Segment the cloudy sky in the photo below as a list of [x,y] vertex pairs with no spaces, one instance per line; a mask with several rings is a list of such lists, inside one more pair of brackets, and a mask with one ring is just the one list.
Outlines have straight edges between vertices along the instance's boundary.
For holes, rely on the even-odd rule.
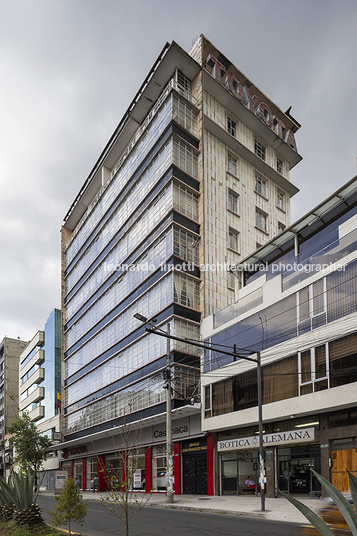
[[302,190],[292,200],[292,219],[297,219],[355,175],[357,151],[356,133],[357,117],[356,97],[357,77],[357,4],[356,0],[213,0],[137,0],[133,2],[116,0],[0,0],[0,155],[1,159],[0,180],[0,341],[4,335],[29,340],[38,329],[42,329],[51,310],[60,306],[60,228],[66,212],[166,41],[176,41],[188,51],[194,40],[203,32],[233,63],[284,111],[292,104],[292,115],[303,125],[296,137],[299,152],[305,159],[291,172],[291,180]]

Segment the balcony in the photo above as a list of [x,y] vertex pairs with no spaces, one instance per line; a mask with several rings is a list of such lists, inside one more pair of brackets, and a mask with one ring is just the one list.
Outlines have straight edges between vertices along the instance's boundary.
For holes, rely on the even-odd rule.
[[25,375],[33,366],[37,364],[39,365],[43,363],[45,359],[45,354],[44,350],[40,349],[39,349],[26,365],[20,370],[21,376],[21,377]]
[[32,421],[35,422],[39,420],[44,417],[44,406],[37,406],[35,409],[28,413]]
[[26,407],[33,403],[39,402],[40,400],[44,399],[45,394],[45,390],[44,387],[37,387],[32,393],[20,402],[20,410],[22,410]]
[[31,385],[40,383],[44,380],[44,376],[45,372],[44,368],[38,368],[20,387],[20,395],[26,391]]

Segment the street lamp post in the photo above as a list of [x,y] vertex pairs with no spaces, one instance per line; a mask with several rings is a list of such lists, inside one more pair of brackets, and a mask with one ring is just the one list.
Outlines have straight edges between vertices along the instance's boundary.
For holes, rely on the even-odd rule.
[[257,353],[257,375],[258,397],[258,412],[259,434],[259,459],[260,477],[261,499],[261,511],[265,511],[265,481],[264,458],[263,433],[262,410],[262,382],[261,359],[261,355],[259,351]]
[[167,460],[166,479],[167,499],[167,503],[174,503],[173,494],[173,469],[172,446],[172,410],[171,406],[172,402],[171,375],[171,360],[170,337],[170,325],[168,322],[167,327],[167,358],[166,369],[167,391],[166,414],[166,454]]
[[167,331],[165,332],[150,323],[147,318],[139,313],[135,313],[133,316],[138,320],[145,324],[149,324],[153,329],[148,331],[159,334],[157,332],[158,328],[167,337],[166,358],[166,372],[165,370],[167,395],[166,402],[166,481],[166,487],[167,503],[174,503],[173,484],[173,457],[172,448],[173,444],[172,437],[172,410],[171,406],[172,402],[171,373],[171,351],[170,344],[171,336],[169,321],[167,324]]
[[262,382],[261,359],[260,351],[256,352],[257,358],[255,359],[251,357],[241,355],[236,352],[229,352],[220,348],[215,348],[211,345],[207,345],[190,340],[189,341],[169,334],[161,330],[161,333],[157,332],[154,326],[154,329],[147,328],[148,331],[164,337],[182,342],[187,342],[191,345],[208,350],[213,350],[222,354],[250,361],[257,365],[258,404],[258,415],[259,437],[259,449],[261,497],[261,511],[265,511],[265,481],[264,458],[263,431],[262,408]]

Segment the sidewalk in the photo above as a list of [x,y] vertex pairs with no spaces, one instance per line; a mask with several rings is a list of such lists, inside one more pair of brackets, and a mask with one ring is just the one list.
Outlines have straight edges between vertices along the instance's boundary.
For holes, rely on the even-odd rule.
[[[227,513],[233,515],[239,515],[251,517],[258,517],[269,520],[290,522],[300,524],[308,524],[307,520],[290,502],[283,498],[265,498],[265,511],[261,512],[261,497],[252,495],[224,496],[174,495],[174,504],[166,503],[166,493],[154,493],[150,498],[146,506],[165,508],[171,508],[216,513]],[[313,499],[305,497],[301,499],[296,497],[302,502],[314,511],[318,513],[323,505],[323,500],[319,499]],[[100,500],[105,497],[105,493],[82,492],[84,500]],[[55,491],[44,491],[40,490],[40,495],[49,496],[53,496]]]

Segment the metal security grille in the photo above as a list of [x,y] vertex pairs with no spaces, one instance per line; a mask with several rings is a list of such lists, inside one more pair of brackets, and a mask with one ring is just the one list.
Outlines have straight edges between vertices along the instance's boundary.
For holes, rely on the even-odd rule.
[[194,220],[198,221],[198,196],[190,190],[186,188],[181,185],[174,183],[173,194],[173,205],[175,209],[185,215]]
[[180,99],[175,95],[173,97],[173,119],[194,135],[198,137],[197,117],[192,108],[184,101]]
[[177,166],[190,175],[197,179],[198,177],[198,157],[190,147],[184,143],[174,138],[173,143],[173,161]]
[[190,79],[186,76],[179,70],[177,70],[177,83],[180,89],[181,89],[190,93],[192,93],[192,84]]

